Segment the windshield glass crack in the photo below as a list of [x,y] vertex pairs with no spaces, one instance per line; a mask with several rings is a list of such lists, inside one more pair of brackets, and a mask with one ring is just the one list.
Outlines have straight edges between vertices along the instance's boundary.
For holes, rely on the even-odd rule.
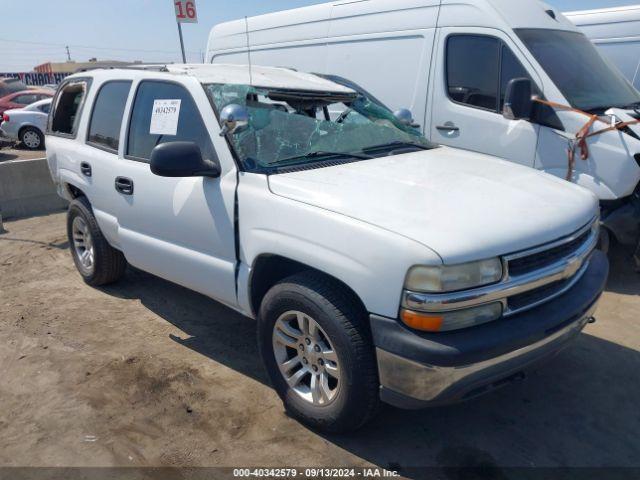
[[235,104],[245,107],[248,112],[249,120],[247,128],[227,136],[246,170],[253,171],[269,171],[285,165],[319,164],[328,158],[339,160],[342,156],[347,161],[354,158],[364,160],[375,157],[366,150],[390,145],[400,149],[412,145],[422,149],[434,148],[432,144],[415,128],[402,124],[387,107],[372,100],[361,93],[310,92],[293,90],[256,88],[248,85],[223,84],[209,84],[204,87],[218,112],[228,105]]

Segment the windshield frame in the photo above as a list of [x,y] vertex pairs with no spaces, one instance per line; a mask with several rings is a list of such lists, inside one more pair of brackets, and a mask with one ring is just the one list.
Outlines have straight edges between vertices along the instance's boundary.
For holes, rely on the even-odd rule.
[[[602,113],[610,108],[626,108],[635,102],[640,102],[640,94],[614,64],[606,58],[588,38],[584,33],[578,31],[558,29],[528,28],[517,28],[513,30],[526,49],[540,66],[543,71],[571,106],[587,112]],[[603,100],[587,103],[575,94],[580,91],[590,93],[587,88],[577,89],[571,89],[564,85],[562,76],[566,70],[554,71],[547,58],[546,62],[540,51],[536,51],[531,43],[534,38],[527,38],[536,34],[544,34],[536,38],[549,38],[549,34],[563,36],[563,47],[570,46],[569,39],[580,39],[580,46],[587,44],[591,46],[593,54],[592,64],[597,63],[600,75],[608,72],[609,77],[606,82],[612,86],[596,93],[603,94]],[[611,101],[614,95],[619,95],[619,101]],[[628,97],[624,99],[623,89],[627,89]],[[578,42],[575,49],[577,53]]]
[[[300,170],[320,168],[333,165],[363,161],[378,158],[375,156],[371,156],[360,151],[348,152],[328,152],[327,159],[320,156],[314,158],[303,164],[286,165],[260,166],[253,168],[247,168],[246,159],[243,159],[236,146],[231,133],[223,136],[232,155],[237,167],[240,171],[268,175]],[[288,88],[275,88],[259,87],[248,85],[238,84],[237,87],[246,87],[257,91],[308,99],[329,100],[336,100],[329,104],[342,103],[350,109],[349,105],[343,101],[352,96],[341,92],[321,91],[311,91]],[[423,142],[415,147],[423,151],[440,147],[426,138],[418,128],[401,125],[393,121],[394,125],[402,132],[406,133],[410,132]],[[201,83],[218,123],[221,128],[220,110],[209,87],[214,86],[236,85],[217,82]],[[364,97],[377,107],[385,110],[392,116],[392,110],[378,100],[367,96],[363,89],[358,89],[353,93],[352,97],[354,102]],[[330,155],[341,154],[345,157],[338,161]],[[373,144],[364,148],[377,147],[381,146]],[[407,145],[404,149],[411,148],[406,141]],[[400,146],[395,150],[402,150]]]

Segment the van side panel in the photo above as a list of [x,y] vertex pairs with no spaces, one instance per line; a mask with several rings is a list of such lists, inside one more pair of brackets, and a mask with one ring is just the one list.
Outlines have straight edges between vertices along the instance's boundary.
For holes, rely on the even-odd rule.
[[[607,41],[596,41],[595,43],[603,56],[611,61],[622,73],[627,79],[633,83],[636,88],[640,88],[640,78],[638,74],[638,70],[640,59],[640,37],[637,37],[633,40]],[[637,27],[640,33],[640,21]]]
[[[331,4],[321,4],[287,11],[252,17],[245,22],[244,19],[223,23],[215,26],[210,33],[207,49],[207,60],[211,63],[248,63],[247,44],[248,39],[252,49],[251,63],[274,66],[292,66],[282,62],[287,56],[282,52],[265,53],[285,44],[296,45],[301,42],[315,44],[323,42],[327,35],[331,11]],[[317,52],[303,51],[303,55],[315,55]],[[271,57],[275,63],[270,62]]]
[[596,45],[604,56],[613,62],[624,75],[633,83],[636,88],[640,88],[640,77],[638,73],[640,62],[640,8],[636,6],[586,11],[570,12],[565,15],[581,29]]
[[[369,0],[365,2],[344,1],[334,4],[324,4],[249,18],[248,23],[251,48],[251,60],[253,64],[296,68],[302,71],[338,74],[358,83],[386,102],[391,109],[410,108],[417,122],[424,125],[426,118],[426,106],[431,56],[438,16],[440,0]],[[246,46],[246,26],[244,20],[220,25],[213,29],[209,43],[210,61],[217,63],[247,63]],[[392,72],[394,81],[390,82],[381,72]]]
[[[248,64],[248,55],[246,47],[246,30],[244,20],[237,20],[220,24],[214,26],[210,33],[207,45],[206,61],[210,63],[225,63]],[[214,59],[222,51],[229,51],[224,60]]]
[[[438,26],[462,27],[466,26],[477,27],[499,28],[506,32],[513,29],[522,28],[529,28],[577,30],[575,26],[562,15],[559,11],[540,1],[488,0],[442,0],[442,7]],[[547,9],[553,11],[555,19],[547,13]]]
[[[326,72],[343,76],[361,85],[384,102],[393,110],[400,108],[409,108],[418,122],[423,124],[425,116],[429,70],[435,29],[406,32],[398,32],[380,37],[368,35],[353,37],[343,40],[329,40]],[[388,81],[393,77],[393,82]]]
[[366,2],[343,1],[334,5],[331,16],[331,27],[329,33],[329,37],[351,36],[365,34],[435,28],[437,24],[437,19],[440,0],[370,0]]
[[250,39],[250,44],[254,46],[271,45],[277,43],[297,42],[308,40],[314,40],[327,37],[331,8],[331,4],[321,4],[313,6],[281,12],[253,17],[248,20]]
[[244,65],[248,64],[248,56],[246,50],[239,50],[235,51],[220,53],[214,53],[210,60],[210,63],[225,64],[231,64]]
[[640,7],[636,6],[630,6],[628,7],[622,7],[584,11],[568,12],[564,14],[567,18],[582,30],[588,37],[594,40],[630,38],[640,36]]
[[[293,44],[264,47],[258,47],[251,50],[251,57],[253,65],[259,65],[294,68],[300,71],[321,73],[325,71],[327,52],[325,37],[320,40],[315,40],[307,42],[297,42]],[[223,56],[221,61],[225,61]]]
[[366,2],[340,2],[333,6],[331,24],[328,36],[328,48],[326,72],[343,76],[360,84],[383,101],[392,109],[409,108],[418,122],[424,125],[426,117],[426,104],[431,56],[437,22],[440,0],[371,0]]

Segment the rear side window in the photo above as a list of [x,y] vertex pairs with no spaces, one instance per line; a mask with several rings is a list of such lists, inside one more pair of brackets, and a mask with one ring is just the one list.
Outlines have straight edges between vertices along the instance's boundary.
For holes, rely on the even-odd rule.
[[53,114],[50,118],[50,133],[66,136],[76,136],[81,111],[90,83],[88,79],[82,80],[74,80],[65,85],[58,93],[54,101]]
[[[199,111],[189,92],[182,86],[174,83],[155,81],[143,81],[138,88],[131,116],[127,146],[127,156],[137,160],[148,161],[154,147],[162,143],[178,141],[191,141],[196,143],[200,148],[203,158],[212,160],[216,158],[214,148]],[[169,121],[159,124],[154,117],[154,110],[165,108],[169,103],[174,110],[174,115],[169,115],[173,120],[177,119],[177,125]]]
[[40,99],[34,94],[22,94],[24,95],[19,95],[15,97],[14,96],[13,102],[22,105],[28,105],[35,102],[36,101]]
[[131,81],[113,81],[104,84],[100,89],[96,97],[90,122],[88,137],[87,142],[93,145],[117,152],[119,145],[120,131],[126,103],[129,93],[131,85]]
[[[457,102],[471,106],[498,112],[502,110],[507,86],[510,80],[517,78],[531,78],[529,74],[509,48],[500,40],[493,37],[477,35],[456,35],[449,37],[447,45],[447,87],[450,98]],[[534,93],[538,93],[535,82],[533,82]]]

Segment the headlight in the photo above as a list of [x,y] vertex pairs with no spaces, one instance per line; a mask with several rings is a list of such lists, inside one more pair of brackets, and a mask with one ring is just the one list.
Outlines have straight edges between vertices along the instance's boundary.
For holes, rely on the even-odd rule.
[[430,332],[443,332],[462,329],[471,327],[494,321],[501,317],[502,313],[502,304],[499,302],[489,304],[455,311],[434,313],[419,312],[403,309],[401,311],[401,320],[409,327],[418,330]]
[[417,266],[410,269],[406,277],[405,288],[415,292],[440,293],[463,290],[495,283],[501,280],[503,274],[502,263],[499,258],[450,266]]

